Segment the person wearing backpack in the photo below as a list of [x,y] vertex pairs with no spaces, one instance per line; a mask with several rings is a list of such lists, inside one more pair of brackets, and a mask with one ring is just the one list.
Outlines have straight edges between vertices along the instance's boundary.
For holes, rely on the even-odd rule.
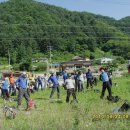
[[101,72],[100,76],[100,80],[101,80],[103,84],[102,85],[102,90],[100,98],[103,99],[106,89],[108,90],[109,97],[112,97],[111,88],[110,86],[108,74],[104,71],[104,68],[100,68],[100,72]]

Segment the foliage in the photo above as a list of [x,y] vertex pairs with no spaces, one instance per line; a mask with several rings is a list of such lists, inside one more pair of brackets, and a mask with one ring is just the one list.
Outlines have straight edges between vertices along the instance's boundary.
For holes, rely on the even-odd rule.
[[31,64],[28,62],[23,62],[25,63],[21,63],[19,67],[20,70],[23,71],[30,71],[31,69]]
[[[49,57],[48,51],[48,46],[53,46],[54,55],[54,62],[64,61],[69,59],[74,55],[86,56],[92,59],[100,57],[106,53],[106,55],[116,55],[126,58],[124,59],[130,58],[130,47],[129,38],[127,34],[129,30],[123,30],[119,28],[122,24],[124,26],[129,24],[129,18],[127,18],[117,21],[111,18],[92,14],[85,12],[75,12],[69,11],[65,9],[50,5],[30,0],[10,0],[0,4],[0,31],[1,29],[0,36],[0,57],[8,57],[8,49],[11,56],[11,64],[19,63],[22,64],[26,62],[31,62],[32,58],[43,54],[43,56]],[[67,52],[67,53],[71,53],[68,59],[67,57],[69,55],[63,55]],[[61,57],[58,55],[61,54]]]
[[36,71],[46,71],[47,69],[47,64],[45,63],[39,63],[38,65],[37,63]]

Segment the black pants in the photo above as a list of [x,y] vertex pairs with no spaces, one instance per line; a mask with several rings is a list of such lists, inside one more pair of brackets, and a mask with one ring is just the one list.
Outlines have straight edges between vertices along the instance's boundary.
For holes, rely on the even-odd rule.
[[76,93],[78,89],[78,81],[79,80],[75,79],[75,89]]
[[[16,89],[14,84],[10,84],[9,89],[9,95],[10,93],[12,97],[13,96],[16,96]],[[13,93],[11,93],[11,92],[12,92]]]
[[107,82],[103,82],[102,93],[101,94],[101,98],[103,98],[106,90],[107,88],[109,96],[110,98],[112,96],[111,89],[109,81]]
[[24,95],[24,97],[27,103],[27,107],[28,107],[28,103],[30,99],[29,100],[29,96],[27,90],[28,89],[24,89],[20,87],[19,87],[18,100],[18,105],[21,105],[21,102]]
[[110,77],[109,81],[111,86],[112,86],[112,79]]
[[92,83],[92,79],[87,79],[87,89],[88,89],[90,85],[91,89],[93,87]]
[[2,89],[2,94],[3,98],[7,100],[8,98],[9,100],[9,94],[8,90],[4,89]]
[[52,87],[52,92],[51,90],[50,98],[52,98],[52,96],[53,96],[56,89],[57,89],[57,97],[60,98],[60,90],[59,85],[56,85]]
[[71,93],[73,97],[73,100],[76,100],[77,102],[76,95],[74,88],[71,89],[67,89],[67,94],[66,101],[68,104],[70,97]]

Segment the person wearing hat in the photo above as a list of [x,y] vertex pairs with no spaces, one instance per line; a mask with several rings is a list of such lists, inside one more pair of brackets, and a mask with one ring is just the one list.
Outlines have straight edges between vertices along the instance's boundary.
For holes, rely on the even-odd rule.
[[73,97],[73,100],[77,102],[78,102],[76,97],[75,86],[73,79],[72,81],[72,77],[69,73],[68,78],[67,80],[66,78],[65,84],[67,91],[67,93],[66,102],[69,103],[70,95],[74,96]]
[[18,94],[18,99],[17,106],[19,110],[19,106],[20,107],[23,96],[24,96],[24,97],[26,100],[27,106],[26,111],[28,108],[28,103],[30,99],[29,100],[29,96],[27,90],[27,85],[28,87],[27,81],[26,74],[24,71],[21,76],[15,81],[17,82],[15,82],[19,89]]
[[53,96],[56,89],[57,89],[57,95],[59,100],[60,96],[60,89],[58,80],[58,76],[54,74],[53,70],[51,73],[51,75],[48,80],[48,83],[52,83],[53,84],[52,89],[50,96],[51,99],[52,97]]
[[103,82],[101,95],[100,98],[103,99],[106,89],[108,90],[109,97],[111,97],[112,96],[110,84],[109,79],[107,72],[105,72],[104,68],[100,68],[100,72],[101,72],[100,76],[100,80]]

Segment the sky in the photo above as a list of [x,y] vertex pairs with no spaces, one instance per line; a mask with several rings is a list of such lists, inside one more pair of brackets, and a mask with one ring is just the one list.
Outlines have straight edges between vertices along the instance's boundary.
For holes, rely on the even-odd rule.
[[[100,14],[100,15],[112,17],[118,20],[124,17],[129,16],[130,16],[130,0],[34,0],[37,1],[50,4],[53,5],[54,5],[65,8],[72,11],[80,11],[80,12],[84,11],[96,14]],[[0,0],[0,2],[5,1],[7,0]]]

